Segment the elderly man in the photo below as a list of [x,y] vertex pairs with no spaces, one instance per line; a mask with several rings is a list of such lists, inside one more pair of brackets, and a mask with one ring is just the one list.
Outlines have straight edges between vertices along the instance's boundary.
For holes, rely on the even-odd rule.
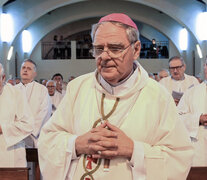
[[197,86],[193,87],[185,92],[178,105],[178,112],[179,110],[180,117],[184,122],[189,132],[193,144],[195,148],[195,155],[193,161],[193,166],[207,166],[207,131],[206,126],[207,128],[207,90],[206,86],[207,82],[207,58],[204,66],[205,80],[205,81]]
[[65,180],[91,180],[96,179],[143,180],[168,179],[181,180],[185,179],[190,168],[192,153],[193,153],[189,137],[182,122],[178,120],[175,105],[172,98],[160,84],[149,78],[147,73],[136,60],[139,56],[141,45],[139,39],[138,30],[136,25],[127,15],[119,13],[115,13],[106,16],[100,19],[99,23],[93,26],[92,32],[93,46],[93,55],[96,59],[97,71],[78,77],[69,83],[66,94],[56,111],[41,132],[39,144],[39,156],[41,171],[45,180],[51,179],[56,180],[60,179]]
[[161,69],[158,73],[159,77],[159,81],[164,78],[169,76],[169,71],[166,69]]
[[195,85],[197,85],[199,84],[198,80],[194,77],[186,74],[184,73],[186,69],[186,65],[182,57],[175,56],[169,59],[169,68],[171,76],[170,76],[159,81],[161,84],[165,86],[172,95],[176,104],[177,105],[184,92],[189,88]]
[[33,118],[28,107],[27,101],[25,95],[18,89],[7,83],[5,85],[5,78],[4,69],[0,63],[0,167],[26,167],[27,165],[26,161],[25,146],[23,140],[25,138],[31,134],[33,129]]
[[48,90],[49,95],[51,99],[52,105],[52,113],[54,113],[54,112],[57,108],[63,97],[62,94],[57,91],[56,90],[56,85],[55,81],[51,80],[49,80],[46,84],[46,86]]
[[20,89],[26,94],[29,105],[31,110],[34,117],[34,122],[35,126],[31,136],[25,140],[27,147],[37,147],[37,142],[39,135],[41,129],[44,123],[48,120],[51,115],[52,107],[50,99],[48,93],[47,89],[45,86],[38,83],[34,81],[34,77],[35,78],[37,73],[36,70],[36,65],[33,60],[28,59],[24,60],[21,66],[20,74],[21,78],[21,83],[15,86]]

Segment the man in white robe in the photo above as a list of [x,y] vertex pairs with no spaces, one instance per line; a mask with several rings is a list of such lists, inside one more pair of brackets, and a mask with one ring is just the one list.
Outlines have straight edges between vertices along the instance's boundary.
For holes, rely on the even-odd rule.
[[50,118],[52,110],[52,107],[50,97],[49,97],[47,88],[43,85],[34,81],[34,79],[36,76],[36,65],[33,60],[27,59],[22,63],[22,64],[20,72],[21,79],[21,83],[15,86],[22,90],[26,95],[30,108],[34,117],[34,129],[30,137],[27,138],[25,142],[28,147],[37,147],[37,143],[41,129],[45,122]]
[[56,82],[52,80],[49,80],[46,84],[46,86],[48,90],[49,95],[51,99],[52,107],[52,113],[54,113],[57,108],[63,97],[63,95],[57,91],[56,90]]
[[58,73],[57,73],[53,75],[52,80],[54,80],[56,83],[56,89],[60,94],[61,92],[62,96],[64,96],[66,92],[65,87],[62,86],[64,86],[63,82],[63,78],[62,74]]
[[169,71],[166,69],[161,69],[158,73],[159,77],[159,81],[164,78],[169,76]]
[[93,180],[111,179],[118,180],[149,180],[162,179],[181,180],[185,179],[188,173],[191,163],[193,152],[189,137],[183,123],[178,120],[178,116],[175,105],[171,96],[163,86],[148,77],[147,73],[136,60],[139,56],[141,45],[139,39],[138,30],[136,25],[127,15],[119,13],[114,13],[101,18],[98,24],[94,25],[92,30],[93,48],[93,55],[96,59],[97,65],[97,71],[79,77],[70,82],[67,87],[67,92],[50,120],[46,123],[41,132],[38,144],[39,150],[39,159],[41,171],[45,180],[53,179],[54,180]]
[[188,75],[184,73],[186,69],[186,65],[182,57],[175,56],[169,59],[169,68],[171,76],[161,79],[159,82],[167,88],[167,89],[172,95],[176,104],[177,105],[184,92],[189,88],[190,88],[195,85],[198,85],[199,83],[197,79],[193,76]]
[[207,166],[207,85],[206,87],[207,79],[207,59],[206,62],[204,66],[205,78],[206,80],[202,83],[194,87],[193,87],[185,92],[178,105],[178,109],[180,116],[181,119],[185,124],[188,130],[193,144],[195,149],[195,155],[194,157],[192,166]]
[[26,157],[24,139],[25,138],[30,135],[33,129],[32,122],[33,124],[33,118],[29,109],[27,101],[25,95],[18,89],[14,87],[8,83],[5,84],[5,78],[4,69],[0,63],[0,167],[26,167],[27,163],[26,162]]

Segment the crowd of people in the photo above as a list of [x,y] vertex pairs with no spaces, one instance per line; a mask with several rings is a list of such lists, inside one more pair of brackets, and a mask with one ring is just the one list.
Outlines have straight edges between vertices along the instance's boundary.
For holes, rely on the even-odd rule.
[[[20,83],[9,80],[5,83],[4,67],[0,63],[0,120],[0,167],[26,167],[25,146],[38,148],[39,161],[42,177],[46,180],[74,180],[78,179],[85,180],[102,179],[145,180],[164,179],[181,180],[186,179],[191,166],[207,166],[207,143],[205,138],[207,122],[206,80],[200,84],[195,77],[185,74],[186,65],[182,57],[176,56],[169,59],[169,70],[163,69],[158,73],[149,75],[137,60],[140,54],[141,45],[137,26],[127,15],[120,13],[113,13],[101,18],[97,24],[93,25],[91,34],[93,43],[92,54],[96,60],[97,68],[94,72],[78,77],[71,76],[68,84],[63,82],[63,76],[59,73],[53,75],[50,80],[45,80],[40,84],[34,80],[37,74],[37,67],[34,61],[27,59],[23,61],[20,71]],[[204,66],[205,78],[207,80],[207,58]]]

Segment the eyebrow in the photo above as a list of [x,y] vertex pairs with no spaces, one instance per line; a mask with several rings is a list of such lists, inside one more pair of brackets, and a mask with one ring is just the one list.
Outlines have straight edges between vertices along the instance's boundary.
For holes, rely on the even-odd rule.
[[[121,42],[116,42],[118,43],[115,42],[113,43],[107,43],[107,46],[123,46],[125,45]],[[106,44],[102,45],[104,44],[93,44],[93,46],[104,46]]]

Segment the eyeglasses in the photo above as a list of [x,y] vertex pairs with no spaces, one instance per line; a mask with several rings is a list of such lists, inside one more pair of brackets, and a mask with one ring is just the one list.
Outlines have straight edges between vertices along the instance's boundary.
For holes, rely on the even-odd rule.
[[100,45],[93,45],[93,48],[91,50],[92,56],[96,58],[96,57],[100,56],[103,52],[107,52],[110,57],[113,58],[118,58],[122,56],[123,55],[122,53],[133,44],[136,42],[132,42],[134,43],[131,43],[127,46],[123,48],[124,47],[120,47],[120,45],[109,45],[106,50],[104,50],[104,46]]
[[176,70],[174,69],[179,70],[184,66],[182,64],[181,66],[169,67],[170,70]]
[[47,86],[47,88],[55,88],[55,86]]

